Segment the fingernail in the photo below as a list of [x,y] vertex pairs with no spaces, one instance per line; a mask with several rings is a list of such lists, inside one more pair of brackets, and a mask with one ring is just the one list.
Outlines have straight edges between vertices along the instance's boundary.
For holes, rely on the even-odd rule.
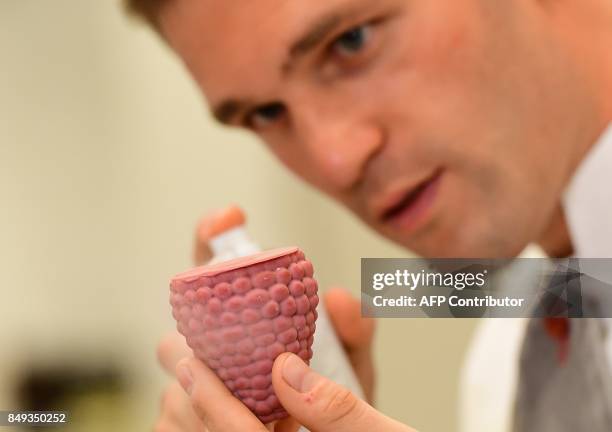
[[177,369],[177,378],[179,382],[187,394],[191,395],[192,391],[193,383],[193,376],[190,369],[187,365],[180,365]]
[[283,377],[287,384],[297,391],[302,393],[310,391],[315,386],[318,379],[318,375],[311,371],[309,367],[305,364],[301,358],[291,353],[286,359],[283,365],[282,372]]

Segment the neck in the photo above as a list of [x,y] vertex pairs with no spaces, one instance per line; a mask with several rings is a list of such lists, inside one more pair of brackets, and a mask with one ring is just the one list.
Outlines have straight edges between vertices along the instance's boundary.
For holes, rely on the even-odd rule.
[[[571,170],[575,171],[599,137],[612,121],[612,56],[609,51],[612,46],[612,3],[608,0],[586,0],[558,3],[559,7],[551,15],[559,35],[573,59],[573,63],[580,66],[580,84],[586,84],[594,109],[591,113],[596,117],[591,119],[576,147],[575,160]],[[565,215],[560,202],[552,215],[549,223],[537,242],[550,257],[566,257],[572,255],[574,250]]]
[[548,256],[555,258],[559,258],[571,256],[574,250],[571,239],[569,229],[562,206],[560,205],[556,208],[551,220],[551,222],[541,236],[537,243],[545,251]]
[[612,120],[612,56],[609,51],[612,46],[612,3],[608,0],[582,0],[580,1],[566,1],[558,4],[557,9],[551,12],[550,16],[555,23],[556,32],[576,64],[580,67],[581,74],[576,78],[581,78],[586,84],[596,105],[597,121],[602,131]]

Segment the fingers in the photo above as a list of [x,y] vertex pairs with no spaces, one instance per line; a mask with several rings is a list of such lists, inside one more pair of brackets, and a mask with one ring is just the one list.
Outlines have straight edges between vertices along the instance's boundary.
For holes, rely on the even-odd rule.
[[192,356],[193,354],[192,350],[187,345],[185,339],[179,332],[172,332],[164,336],[158,346],[157,353],[158,359],[164,370],[170,375],[174,375],[177,363],[183,358]]
[[284,353],[277,358],[273,367],[273,383],[276,394],[285,409],[299,422],[311,430],[321,432],[357,432],[379,430],[394,432],[399,431],[410,431],[410,429],[381,414],[365,402],[359,399],[347,389],[314,372],[296,355],[289,353]]
[[360,383],[367,401],[373,404],[375,381],[375,372],[372,357],[372,345],[375,328],[375,320],[361,316],[361,306],[360,301],[352,297],[348,291],[338,288],[333,288],[328,291],[324,298],[324,303],[331,321],[339,338],[343,344],[349,360]]
[[361,349],[371,344],[375,329],[375,321],[370,318],[365,318],[361,316],[361,305],[360,301],[351,296],[347,290],[340,288],[331,288],[324,296],[324,301],[332,322],[340,338],[345,345],[347,349]]
[[210,432],[240,432],[244,431],[261,432],[267,432],[266,428],[243,403],[233,396],[218,377],[205,365],[200,361],[194,358],[180,360],[176,369],[177,377],[182,387],[189,396],[194,411]]
[[273,431],[276,432],[294,432],[298,431],[301,425],[299,424],[297,420],[292,417],[288,417],[288,418],[278,421],[274,424]]
[[203,424],[196,415],[192,407],[189,399],[177,381],[173,381],[164,392],[161,402],[160,416],[154,427],[154,432],[207,432]]
[[195,265],[203,265],[212,258],[212,252],[209,246],[210,239],[218,235],[232,227],[244,224],[245,220],[245,216],[242,210],[236,206],[230,206],[221,210],[213,212],[203,217],[199,222],[196,228],[194,242],[194,248],[193,257]]

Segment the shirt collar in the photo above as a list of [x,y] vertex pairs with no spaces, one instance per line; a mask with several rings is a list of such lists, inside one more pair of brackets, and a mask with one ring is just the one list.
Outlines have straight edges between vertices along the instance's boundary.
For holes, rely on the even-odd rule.
[[564,197],[564,207],[571,238],[574,246],[575,257],[612,257],[612,122],[598,141],[586,156],[573,177]]

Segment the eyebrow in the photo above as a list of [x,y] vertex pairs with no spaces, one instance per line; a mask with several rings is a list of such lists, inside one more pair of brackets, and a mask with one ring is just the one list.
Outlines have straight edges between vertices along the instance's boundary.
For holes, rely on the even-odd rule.
[[[331,12],[316,19],[300,37],[290,46],[288,58],[281,68],[284,74],[288,73],[291,69],[293,64],[300,58],[315,50],[321,43],[327,39],[332,32],[354,11],[350,9],[348,10]],[[228,125],[239,112],[243,111],[250,105],[249,101],[237,99],[229,99],[222,102],[213,109],[213,116],[220,122]]]
[[229,124],[234,117],[241,111],[243,111],[248,104],[248,102],[243,100],[234,99],[230,99],[222,102],[217,106],[213,110],[213,115],[216,119],[218,121],[224,124]]
[[287,63],[283,68],[287,68],[288,64],[307,54],[313,50],[333,32],[340,24],[343,21],[341,15],[335,12],[319,19],[299,38],[291,46],[289,50],[289,59]]

